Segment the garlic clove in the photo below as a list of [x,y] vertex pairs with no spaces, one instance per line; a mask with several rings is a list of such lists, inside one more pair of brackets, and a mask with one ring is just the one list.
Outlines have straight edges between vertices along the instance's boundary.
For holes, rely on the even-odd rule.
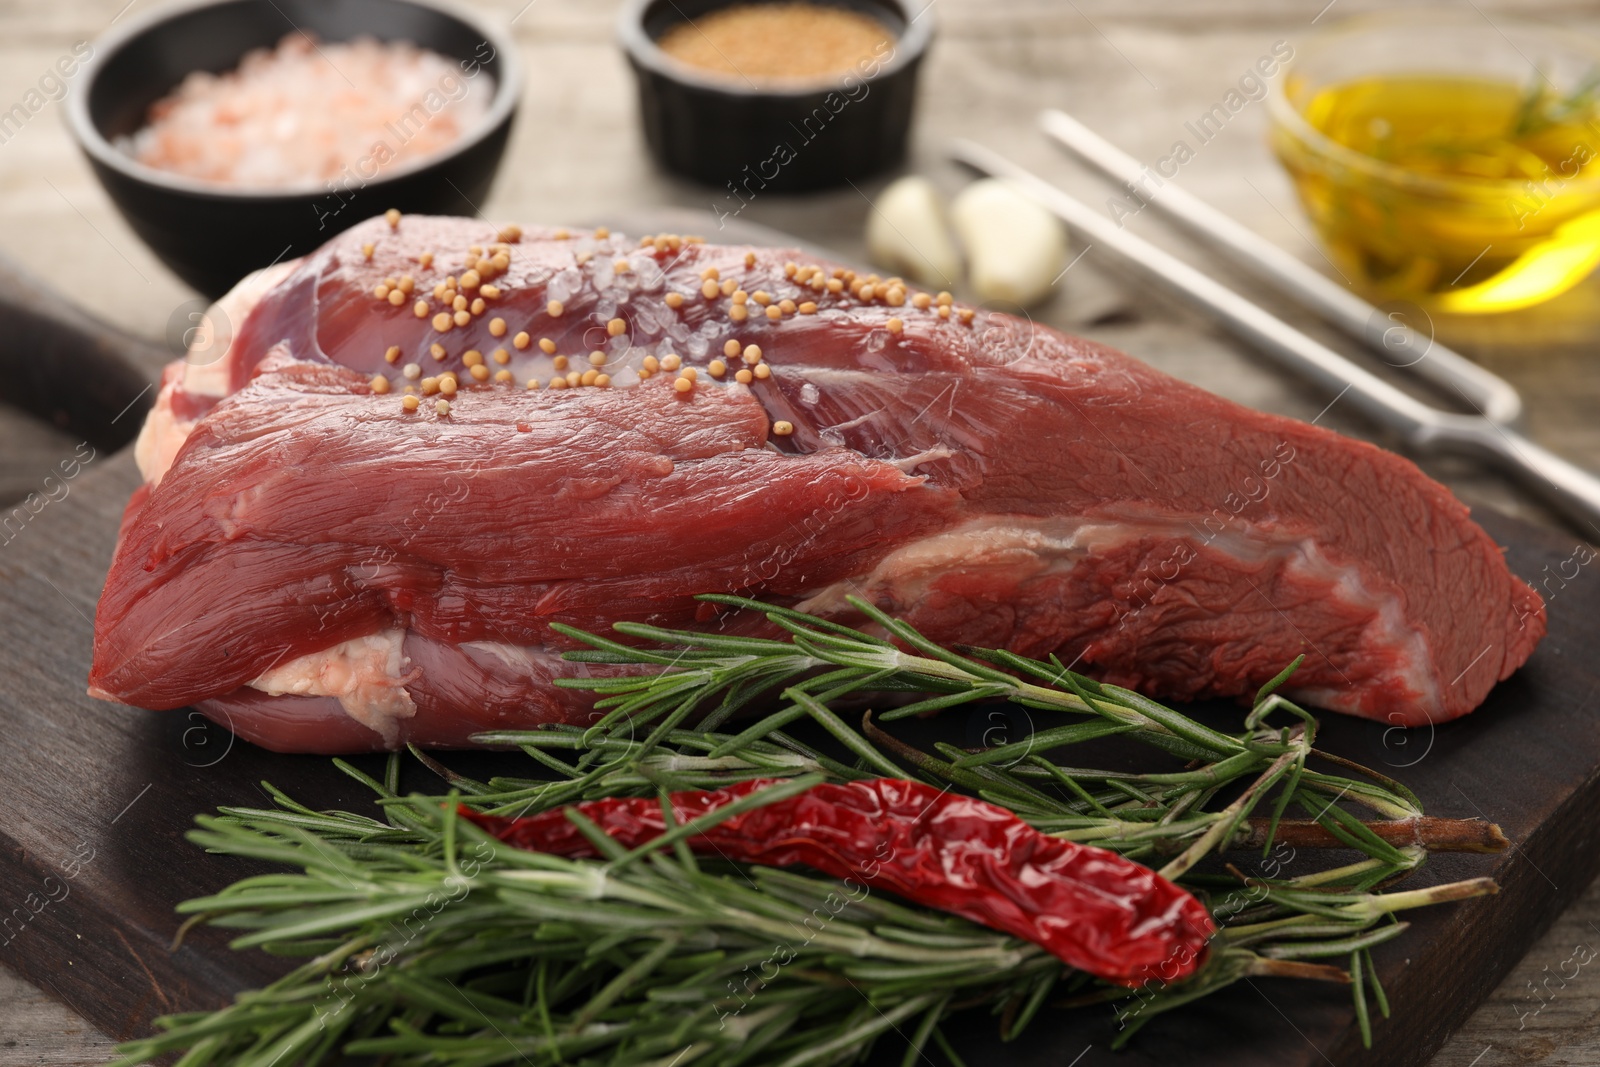
[[983,179],[970,184],[955,198],[950,211],[951,221],[967,255],[970,286],[982,301],[999,300],[1025,306],[1036,303],[1048,294],[1063,265],[1067,248],[1065,229],[1052,214],[1001,180]]
[[954,289],[961,278],[961,258],[946,220],[938,192],[928,178],[909,176],[892,182],[880,193],[868,218],[865,237],[870,255],[876,265],[932,288]]

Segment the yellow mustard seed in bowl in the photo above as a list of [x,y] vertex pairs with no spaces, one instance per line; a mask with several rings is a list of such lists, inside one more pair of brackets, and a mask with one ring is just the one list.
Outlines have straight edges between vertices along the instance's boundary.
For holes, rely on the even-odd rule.
[[672,26],[656,42],[672,58],[713,73],[755,82],[789,79],[810,79],[845,73],[866,58],[873,58],[894,35],[883,23],[862,12],[811,2],[739,3]]

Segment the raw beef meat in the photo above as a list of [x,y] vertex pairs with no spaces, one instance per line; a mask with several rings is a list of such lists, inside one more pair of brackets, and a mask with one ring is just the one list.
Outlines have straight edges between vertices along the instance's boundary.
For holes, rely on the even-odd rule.
[[131,500],[98,612],[91,693],[148,709],[195,705],[247,738],[278,750],[331,752],[468,743],[473,731],[586,719],[588,699],[548,683],[571,672],[552,621],[603,632],[616,620],[760,630],[762,620],[712,611],[695,593],[738,592],[852,621],[847,595],[864,596],[940,640],[1057,654],[1086,672],[1163,698],[1244,697],[1303,652],[1290,692],[1314,705],[1402,725],[1438,722],[1466,714],[1526,659],[1544,632],[1544,607],[1455,498],[1401,457],[1310,425],[1241,408],[1104,347],[780,250],[495,227],[477,220],[393,216],[359,225],[304,260],[247,279],[215,312],[235,324],[223,357],[174,363],[138,447],[147,482]]

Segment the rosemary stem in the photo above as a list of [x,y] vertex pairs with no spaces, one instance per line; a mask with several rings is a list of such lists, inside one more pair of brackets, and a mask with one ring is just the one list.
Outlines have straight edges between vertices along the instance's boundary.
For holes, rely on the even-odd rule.
[[[1510,845],[1498,825],[1475,819],[1456,819],[1425,817],[1414,817],[1400,820],[1364,822],[1365,826],[1383,840],[1397,846],[1411,845],[1423,847],[1430,851],[1494,853],[1505,850]],[[1226,847],[1230,849],[1259,849],[1271,842],[1297,847],[1320,848],[1340,848],[1349,847],[1316,822],[1280,820],[1275,833],[1269,834],[1269,824],[1260,820],[1246,820]]]
[[1160,874],[1170,880],[1176,880],[1186,873],[1202,858],[1233,833],[1237,822],[1259,798],[1263,792],[1297,761],[1304,758],[1304,749],[1289,751],[1278,757],[1235,801],[1222,811],[1209,829],[1180,855],[1161,869]]
[[1491,878],[1478,877],[1421,889],[1378,894],[1368,894],[1359,901],[1345,906],[1343,910],[1352,915],[1379,916],[1413,908],[1499,893],[1498,884]]

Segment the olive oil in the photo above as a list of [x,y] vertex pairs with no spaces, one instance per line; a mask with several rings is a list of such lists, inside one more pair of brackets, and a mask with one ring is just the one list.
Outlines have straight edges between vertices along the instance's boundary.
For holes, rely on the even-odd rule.
[[1305,121],[1340,148],[1330,150],[1276,131],[1275,144],[1338,267],[1371,294],[1387,299],[1417,299],[1451,313],[1483,313],[1529,306],[1566,290],[1600,266],[1600,78],[1591,78],[1570,93],[1557,94],[1542,80],[1534,86],[1467,77],[1417,74],[1374,77],[1337,84],[1300,96]]

